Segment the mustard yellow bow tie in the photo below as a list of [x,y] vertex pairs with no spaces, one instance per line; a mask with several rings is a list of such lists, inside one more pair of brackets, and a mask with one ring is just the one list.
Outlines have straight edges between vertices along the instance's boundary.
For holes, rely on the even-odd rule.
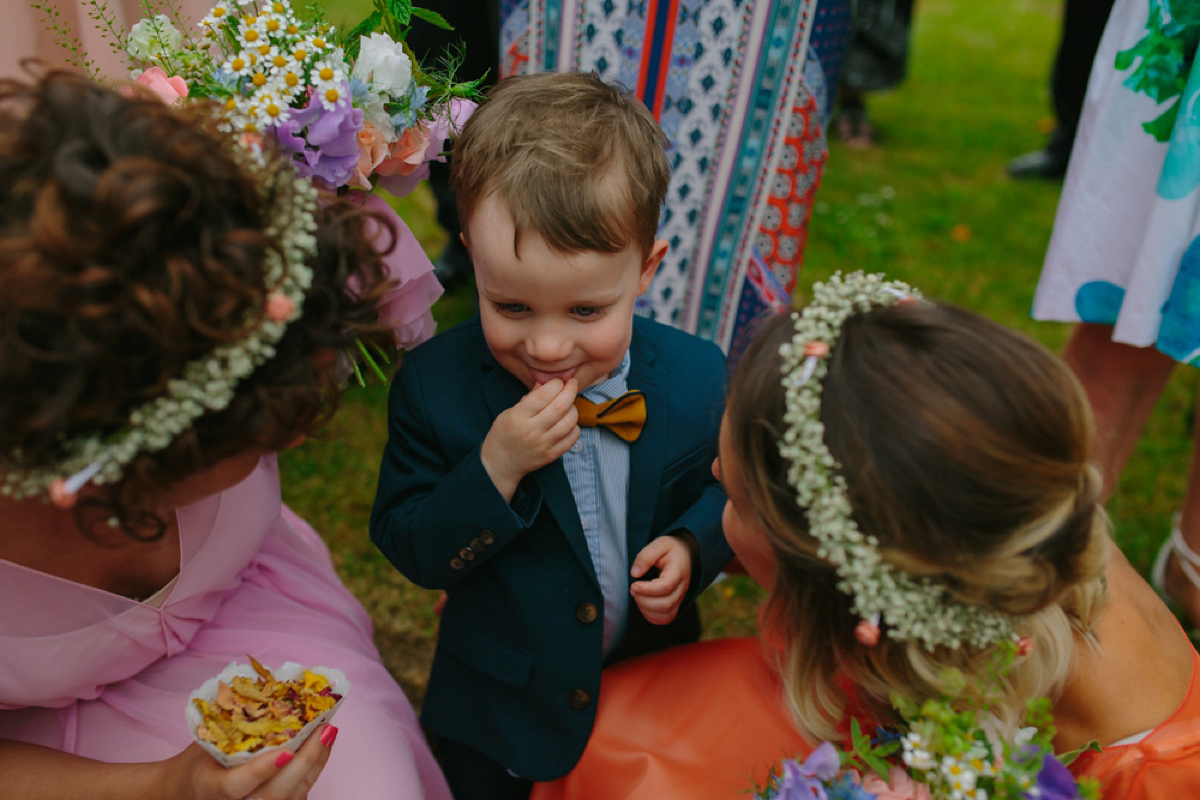
[[643,392],[639,390],[631,390],[614,399],[603,403],[595,403],[580,395],[575,398],[574,403],[578,411],[578,425],[585,427],[603,426],[608,428],[626,442],[633,442],[639,437],[646,420],[646,406]]

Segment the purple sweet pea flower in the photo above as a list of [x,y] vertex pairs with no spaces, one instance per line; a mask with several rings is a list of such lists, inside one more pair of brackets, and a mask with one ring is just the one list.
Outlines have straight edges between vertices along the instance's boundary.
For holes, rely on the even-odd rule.
[[836,777],[840,768],[840,759],[835,747],[830,742],[824,742],[800,765],[792,759],[783,763],[783,776],[775,792],[772,796],[772,800],[827,800],[825,783],[833,781]]
[[[360,155],[357,134],[363,127],[365,112],[352,106],[347,98],[339,101],[332,110],[326,109],[318,97],[312,96],[305,108],[293,112],[286,121],[273,130],[282,150],[293,154],[293,161],[300,177],[309,178],[331,189],[345,184],[352,177]],[[343,93],[344,99],[350,96],[348,88]]]
[[1027,792],[1022,795],[1027,800],[1035,798],[1039,800],[1079,800],[1080,796],[1076,782],[1074,778],[1063,764],[1050,753],[1046,753],[1043,759],[1041,769],[1037,775],[1036,792]]

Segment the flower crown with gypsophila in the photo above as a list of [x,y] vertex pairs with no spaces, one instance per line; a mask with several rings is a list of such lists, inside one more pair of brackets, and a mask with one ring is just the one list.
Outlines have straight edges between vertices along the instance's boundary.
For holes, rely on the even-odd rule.
[[[920,640],[929,651],[941,645],[953,649],[964,644],[978,648],[1016,638],[1014,618],[981,606],[964,604],[952,598],[947,586],[932,579],[912,576],[884,561],[877,538],[862,533],[855,522],[844,477],[824,441],[824,426],[820,419],[822,384],[828,368],[826,359],[848,317],[880,307],[921,300],[919,294],[906,284],[859,271],[844,276],[836,272],[828,281],[813,284],[813,299],[804,310],[792,313],[795,331],[792,341],[780,347],[786,404],[784,434],[778,450],[788,463],[788,481],[795,490],[798,505],[805,510],[810,533],[818,543],[817,555],[833,566],[839,578],[838,588],[852,599],[852,610],[862,618],[855,631],[859,642],[871,647],[879,639],[881,622],[887,624],[887,635],[894,640]],[[1020,648],[1028,649],[1028,640],[1020,639]]]
[[267,163],[257,154],[234,144],[230,150],[242,168],[253,176],[268,213],[264,232],[277,244],[264,255],[264,283],[266,294],[263,306],[248,313],[244,322],[246,333],[240,340],[217,347],[212,352],[185,365],[179,377],[169,381],[166,393],[132,410],[126,426],[106,437],[92,435],[62,442],[60,459],[44,466],[27,466],[19,449],[8,454],[0,468],[0,493],[20,499],[46,493],[58,507],[71,507],[78,492],[86,483],[109,484],[120,481],[127,465],[139,454],[161,451],[205,413],[224,409],[233,398],[236,385],[272,356],[289,323],[299,318],[306,291],[312,285],[313,273],[307,262],[316,252],[316,223],[317,191],[309,180],[299,179],[285,163]]

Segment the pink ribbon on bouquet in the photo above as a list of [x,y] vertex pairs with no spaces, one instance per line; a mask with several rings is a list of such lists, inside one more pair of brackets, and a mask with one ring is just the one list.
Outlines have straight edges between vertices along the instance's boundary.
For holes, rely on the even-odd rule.
[[[434,274],[434,267],[415,236],[402,219],[384,199],[371,193],[361,201],[363,207],[390,220],[395,232],[395,241],[389,252],[385,251],[390,236],[374,219],[368,221],[368,234],[381,255],[385,275],[391,283],[378,302],[379,322],[392,329],[397,346],[403,349],[411,349],[431,337],[437,328],[430,308],[443,292],[443,288]],[[347,280],[347,291],[358,293],[361,283],[356,273]],[[351,197],[362,197],[362,193],[354,192]]]

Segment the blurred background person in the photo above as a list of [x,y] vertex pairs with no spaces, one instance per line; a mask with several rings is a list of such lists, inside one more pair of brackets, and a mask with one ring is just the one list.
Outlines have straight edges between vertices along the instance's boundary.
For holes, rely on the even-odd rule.
[[1050,77],[1050,87],[1055,126],[1043,147],[1013,159],[1008,166],[1009,175],[1017,179],[1058,179],[1065,175],[1079,123],[1093,60],[1113,4],[1113,0],[1065,0],[1063,5],[1061,34]]

